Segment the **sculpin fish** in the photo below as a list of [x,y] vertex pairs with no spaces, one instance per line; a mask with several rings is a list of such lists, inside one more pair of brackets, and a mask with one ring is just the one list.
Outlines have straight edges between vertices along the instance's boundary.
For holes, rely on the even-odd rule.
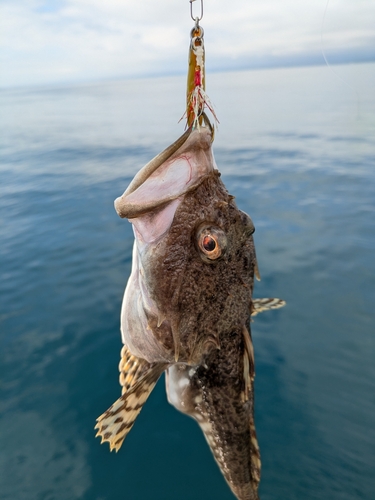
[[240,500],[257,500],[261,465],[254,423],[254,354],[250,328],[251,314],[284,305],[279,299],[252,300],[254,275],[258,273],[253,237],[254,225],[249,216],[237,208],[233,197],[229,194],[220,178],[212,152],[212,129],[203,125],[199,130],[188,129],[184,135],[140,170],[122,196],[115,201],[115,207],[120,217],[126,217],[132,223],[135,237],[132,271],[125,291],[121,315],[122,349],[119,369],[122,395],[97,421],[98,435],[117,452],[161,374],[166,370],[166,387],[169,402],[179,410],[195,419],[200,426],[219,466],[234,495]]

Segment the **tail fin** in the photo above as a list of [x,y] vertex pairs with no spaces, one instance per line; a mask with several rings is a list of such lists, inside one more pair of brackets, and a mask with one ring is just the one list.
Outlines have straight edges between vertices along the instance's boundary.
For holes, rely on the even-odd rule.
[[140,358],[133,356],[129,351],[125,345],[121,352],[122,358],[119,365],[120,371],[120,383],[122,386],[122,396],[106,411],[97,419],[97,423],[95,427],[98,431],[96,437],[101,437],[101,443],[108,441],[111,449],[119,450],[125,438],[132,427],[138,415],[160,376],[167,366],[167,364],[159,363],[150,363]]

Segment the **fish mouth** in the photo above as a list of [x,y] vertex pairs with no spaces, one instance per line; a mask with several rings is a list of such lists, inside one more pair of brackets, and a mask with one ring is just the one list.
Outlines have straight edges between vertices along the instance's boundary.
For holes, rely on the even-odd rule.
[[[121,218],[130,218],[139,214],[139,210],[132,206],[131,201],[129,204],[129,196],[144,184],[147,179],[165,162],[184,144],[192,132],[191,126],[182,136],[155,157],[142,168],[135,176],[121,197],[117,198],[114,203],[116,211]],[[152,205],[146,208],[153,209]]]
[[199,130],[190,128],[176,141],[142,168],[136,175],[124,193],[115,200],[115,208],[119,216],[128,218],[136,230],[136,239],[140,250],[144,243],[151,243],[156,241],[164,235],[171,226],[175,213],[185,194],[197,187],[205,177],[217,169],[211,147],[213,136],[212,128],[203,125]]
[[149,162],[138,172],[129,185],[124,194],[124,196],[131,194],[133,192],[145,182],[149,176],[175,153],[186,141],[189,137],[192,132],[191,126],[188,130],[173,143],[155,157]]
[[213,138],[213,130],[207,126],[202,126],[199,130],[190,128],[173,143],[143,167],[135,176],[122,196],[118,197],[114,203],[116,211],[121,218],[133,219],[150,212],[168,203],[181,196],[198,185],[204,175],[211,172],[216,166],[211,150],[211,146]]
[[208,134],[210,146],[214,139],[214,128],[210,122],[205,112],[201,112],[201,116],[205,125],[195,129],[191,126],[173,143],[155,157],[142,168],[135,176],[122,196],[117,198],[115,201],[115,208],[118,214],[122,218],[129,218],[129,210],[131,213],[131,208],[129,205],[129,201],[128,197],[140,187],[148,178],[154,174],[156,170],[173,156],[189,139],[192,134],[195,142],[198,133],[203,140],[202,143],[207,139]]

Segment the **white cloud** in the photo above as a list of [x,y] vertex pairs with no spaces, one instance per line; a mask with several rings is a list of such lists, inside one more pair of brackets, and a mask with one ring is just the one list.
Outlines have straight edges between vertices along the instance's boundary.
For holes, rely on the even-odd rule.
[[[188,0],[34,0],[4,0],[1,7],[1,25],[2,86],[134,76],[149,74],[161,74],[185,71],[190,28],[194,25],[190,17]],[[212,68],[241,67],[282,63],[288,61],[297,63],[312,57],[319,58],[321,30],[326,4],[326,0],[241,0],[205,0],[202,24],[205,30],[208,61]],[[375,3],[368,0],[330,0],[324,22],[323,36],[324,48],[328,55],[338,53],[356,55],[374,53],[375,39],[373,24],[375,17]]]

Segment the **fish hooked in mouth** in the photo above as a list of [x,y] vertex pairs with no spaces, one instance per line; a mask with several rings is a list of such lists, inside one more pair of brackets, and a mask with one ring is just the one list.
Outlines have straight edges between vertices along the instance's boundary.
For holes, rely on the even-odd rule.
[[258,274],[253,236],[254,226],[249,216],[240,210],[222,182],[212,152],[213,133],[210,127],[201,126],[199,130],[189,129],[173,144],[140,170],[123,195],[115,200],[116,211],[132,223],[135,237],[132,270],[124,295],[121,316],[122,349],[120,367],[120,380],[122,395],[97,421],[98,435],[114,449],[118,450],[161,374],[165,371],[168,400],[177,409],[195,419],[200,426],[223,474],[234,494],[240,500],[256,500],[261,466],[254,422],[254,355],[250,327],[250,316],[266,309],[281,307],[285,303],[277,299],[252,300],[254,276]]

